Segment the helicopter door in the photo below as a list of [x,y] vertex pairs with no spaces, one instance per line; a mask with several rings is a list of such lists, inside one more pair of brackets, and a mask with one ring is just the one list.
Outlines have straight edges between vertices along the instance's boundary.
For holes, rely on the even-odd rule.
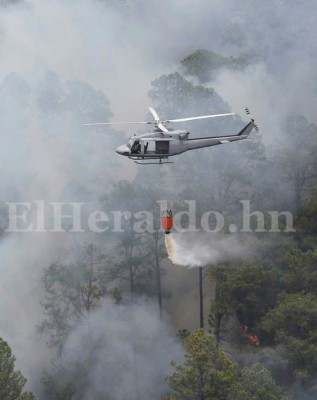
[[164,140],[166,141],[156,141],[156,147],[155,149],[157,154],[169,154],[169,140]]
[[150,139],[146,139],[141,141],[145,142],[143,144],[144,151],[144,154],[155,154],[155,141]]

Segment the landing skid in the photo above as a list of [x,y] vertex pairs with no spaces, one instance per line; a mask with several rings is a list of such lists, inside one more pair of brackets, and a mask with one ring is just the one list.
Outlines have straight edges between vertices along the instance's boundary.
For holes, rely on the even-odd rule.
[[[156,157],[136,157],[130,156],[129,158],[133,160],[134,160],[135,163],[142,165],[158,165],[169,164],[173,163],[172,161],[168,161],[168,156],[160,158]],[[150,160],[157,160],[157,162],[153,161],[147,161]],[[165,161],[162,161],[163,160]]]
[[134,162],[141,165],[157,165],[170,164],[174,162],[170,161],[163,161],[162,163],[161,159],[159,162],[148,162],[144,160],[145,161],[138,160],[140,161],[135,160]]

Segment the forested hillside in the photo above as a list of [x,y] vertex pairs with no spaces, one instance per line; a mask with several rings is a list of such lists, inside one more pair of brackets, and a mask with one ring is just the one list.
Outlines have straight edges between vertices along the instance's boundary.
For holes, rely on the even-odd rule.
[[[0,190],[0,400],[96,400],[200,399],[209,400],[314,400],[317,393],[317,120],[315,111],[317,50],[315,41],[317,9],[314,0],[272,2],[229,0],[226,5],[216,1],[171,1],[169,5],[155,1],[131,1],[81,0],[77,2],[23,0],[0,2],[0,151],[1,159]],[[95,122],[148,120],[147,106],[153,106],[162,119],[236,112],[236,116],[179,123],[176,128],[189,130],[191,138],[237,134],[249,120],[243,109],[248,106],[260,129],[246,140],[188,152],[172,158],[173,164],[141,166],[113,151],[132,135],[147,132],[148,126],[85,126]],[[171,234],[177,244],[178,258],[169,260],[159,214],[165,208],[172,209],[176,222]],[[202,284],[200,288],[198,267],[202,268]]]

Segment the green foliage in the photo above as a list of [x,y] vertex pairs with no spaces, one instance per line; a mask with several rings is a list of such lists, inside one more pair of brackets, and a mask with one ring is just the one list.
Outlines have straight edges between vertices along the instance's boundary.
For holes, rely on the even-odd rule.
[[0,338],[0,400],[35,400],[35,396],[30,392],[23,392],[23,388],[25,385],[27,380],[23,376],[20,371],[15,370],[15,359],[9,346],[4,340]]
[[264,366],[258,363],[248,367],[244,367],[241,372],[239,379],[232,387],[229,395],[227,400],[280,400],[284,399],[287,400],[283,394],[281,389],[276,383],[272,377],[270,373]]
[[176,336],[182,341],[183,341],[192,333],[189,330],[185,329],[181,329],[178,331]]
[[287,290],[293,292],[298,292],[304,290],[311,292],[316,292],[317,288],[317,250],[311,250],[304,252],[299,250],[293,249],[286,254],[287,268],[284,273],[283,277],[286,283]]
[[[172,111],[174,118],[194,115],[199,115],[210,112],[211,109],[214,113],[221,112],[225,112],[230,109],[227,103],[218,95],[214,89],[205,87],[200,85],[196,85],[186,79],[179,73],[177,72],[167,75],[163,75],[152,82],[152,88],[149,92],[149,97],[158,105],[157,109],[163,118],[168,117]],[[186,123],[187,128],[190,124]]]
[[175,369],[174,373],[166,379],[173,392],[163,395],[161,399],[168,400],[238,400],[279,400],[286,399],[283,395],[281,388],[275,382],[270,373],[263,365],[259,363],[243,368],[239,374],[237,371],[237,365],[217,344],[213,336],[200,329],[190,334],[185,334],[183,341],[185,352],[185,360],[183,364],[179,365],[174,362],[172,364]]
[[262,328],[267,331],[274,333],[276,343],[283,345],[286,349],[296,377],[303,382],[307,382],[307,378],[316,377],[317,365],[317,299],[316,294],[304,292],[296,293],[282,293],[279,295],[277,305],[266,314],[262,321]]
[[227,356],[223,350],[218,347],[213,336],[205,333],[201,328],[193,333],[184,338],[184,342],[185,352],[186,350],[184,365],[179,365],[174,362],[172,364],[176,371],[166,379],[168,383],[175,393],[166,394],[162,398],[165,400],[200,399],[214,399],[214,400],[226,398],[230,387],[235,378],[235,363]]
[[206,82],[211,79],[214,71],[221,68],[237,69],[241,69],[247,65],[247,59],[242,57],[238,58],[230,57],[225,57],[214,52],[215,51],[209,50],[199,49],[182,60],[181,63],[185,69],[185,75],[193,75],[197,77],[202,82]]
[[296,223],[296,228],[305,233],[306,234],[308,233],[316,235],[317,233],[317,189],[315,186],[307,195],[305,199],[304,198],[304,203],[299,210]]
[[121,304],[122,302],[122,291],[117,287],[114,288],[114,289],[110,291],[112,297],[116,305],[117,304]]
[[233,313],[236,316],[241,325],[246,325],[251,329],[253,329],[274,303],[278,289],[275,285],[276,275],[276,271],[272,270],[265,270],[263,265],[249,262],[241,264],[227,264],[214,266],[210,268],[208,272],[210,279],[216,283],[216,295],[211,305],[210,323],[219,341],[223,325],[223,319]]

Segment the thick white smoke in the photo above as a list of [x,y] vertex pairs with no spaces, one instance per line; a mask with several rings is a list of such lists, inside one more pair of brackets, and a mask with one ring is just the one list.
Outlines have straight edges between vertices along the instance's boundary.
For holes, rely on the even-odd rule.
[[[222,70],[210,84],[236,109],[247,104],[258,119],[260,126],[273,142],[285,115],[294,111],[303,113],[315,123],[316,61],[316,1],[293,2],[281,1],[278,8],[272,2],[232,0],[225,2],[217,0],[175,0],[171,2],[78,0],[25,0],[0,10],[0,86],[0,113],[1,201],[30,201],[36,199],[86,201],[96,202],[99,194],[107,190],[110,183],[122,177],[132,178],[134,172],[128,160],[119,157],[112,150],[124,137],[114,138],[111,131],[85,131],[82,126],[84,114],[90,106],[99,112],[87,114],[99,120],[109,111],[99,91],[103,91],[110,102],[109,107],[117,120],[143,120],[148,101],[147,94],[153,78],[178,68],[179,60],[199,48],[209,48],[228,55],[249,49],[263,55],[263,59],[252,64],[247,70],[238,72]],[[2,296],[0,307],[0,335],[9,341],[24,373],[29,379],[31,388],[38,384],[42,359],[46,357],[46,349],[35,336],[34,327],[42,318],[39,304],[43,296],[40,280],[44,269],[56,257],[59,247],[70,248],[73,238],[31,234],[1,238],[0,247],[0,289]],[[178,255],[179,264],[189,266],[204,265],[250,255],[250,248],[234,238],[219,242],[186,245],[181,238],[175,238],[177,246],[190,248]],[[223,37],[235,27],[241,34],[246,48],[223,43]],[[125,336],[126,323],[119,324],[112,309],[109,325],[100,328],[120,330],[124,342],[131,339]],[[140,325],[157,325],[148,312],[141,309],[137,317]],[[163,366],[167,353],[172,359],[173,346],[167,343]],[[102,320],[107,321],[107,314],[97,314]],[[97,366],[102,366],[103,360],[98,360]],[[156,334],[149,329],[149,337]],[[128,341],[127,346],[131,350],[132,343]],[[138,332],[140,340],[144,332]],[[140,364],[149,365],[142,359]]]
[[65,345],[64,352],[65,368],[67,368],[70,376],[79,368],[83,368],[87,373],[86,379],[89,383],[84,395],[80,393],[81,397],[89,399],[107,394],[110,398],[119,399],[135,399],[144,400],[157,397],[158,393],[163,393],[168,390],[164,379],[171,371],[170,361],[172,356],[175,360],[181,360],[183,351],[179,342],[163,322],[159,320],[157,306],[142,301],[134,304],[116,305],[106,302],[101,309],[93,314],[89,320],[75,328],[69,337]]
[[253,258],[256,254],[264,245],[263,241],[258,240],[253,236],[240,236],[236,234],[226,235],[199,233],[186,233],[182,234],[173,234],[165,235],[165,243],[168,255],[173,264],[189,267],[202,267],[216,264],[224,262],[237,262],[247,260]]

